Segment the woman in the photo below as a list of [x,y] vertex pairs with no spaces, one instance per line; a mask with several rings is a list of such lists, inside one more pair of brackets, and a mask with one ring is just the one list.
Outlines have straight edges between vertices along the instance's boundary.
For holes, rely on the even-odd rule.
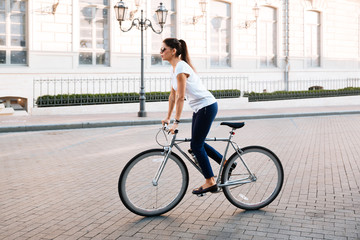
[[208,192],[216,192],[218,188],[214,176],[209,160],[208,155],[220,164],[223,156],[210,146],[205,143],[205,139],[216,116],[218,108],[217,102],[213,95],[203,86],[199,77],[196,73],[191,63],[185,41],[174,38],[168,38],[163,41],[163,45],[160,51],[163,60],[167,61],[172,65],[171,78],[171,92],[169,98],[169,105],[167,117],[162,122],[162,124],[170,124],[170,118],[175,107],[175,119],[169,131],[173,134],[179,123],[183,108],[185,97],[193,111],[191,148],[194,154],[197,159],[203,174],[206,180],[202,186],[193,190],[193,194],[200,194]]

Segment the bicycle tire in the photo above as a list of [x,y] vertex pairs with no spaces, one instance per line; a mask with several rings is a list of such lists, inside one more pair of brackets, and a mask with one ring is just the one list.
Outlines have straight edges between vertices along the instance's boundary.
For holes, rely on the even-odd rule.
[[118,191],[121,200],[127,209],[136,214],[143,216],[157,216],[166,213],[172,209],[181,201],[185,194],[188,186],[189,178],[187,167],[181,158],[174,153],[170,154],[167,162],[161,175],[157,186],[154,186],[152,182],[165,155],[164,149],[151,149],[140,153],[131,159],[124,168],[121,173],[118,184]]
[[[234,153],[229,159],[224,167],[222,175],[222,183],[230,183],[240,179],[244,179],[250,183],[247,183],[223,187],[223,191],[226,197],[233,205],[246,210],[256,210],[264,207],[270,204],[277,197],[281,190],[284,179],[284,173],[282,165],[278,157],[270,150],[260,146],[251,146],[241,149],[241,157],[244,161],[249,169],[254,174],[256,178],[252,179],[245,166],[242,162],[238,154]],[[231,175],[229,173],[231,166],[236,162],[237,164],[236,168],[232,170]]]

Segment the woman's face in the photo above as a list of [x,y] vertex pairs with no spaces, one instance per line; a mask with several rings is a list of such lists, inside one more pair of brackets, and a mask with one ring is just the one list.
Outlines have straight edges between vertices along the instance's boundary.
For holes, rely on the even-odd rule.
[[160,52],[162,59],[162,60],[166,60],[167,61],[171,60],[174,56],[172,53],[173,49],[168,46],[164,43],[163,42],[161,49],[160,48]]

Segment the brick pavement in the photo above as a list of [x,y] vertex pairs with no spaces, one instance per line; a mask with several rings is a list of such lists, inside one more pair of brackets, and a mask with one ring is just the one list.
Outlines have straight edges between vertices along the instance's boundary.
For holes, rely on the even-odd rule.
[[[157,124],[167,113],[167,102],[153,103],[152,111],[147,112],[147,117],[143,118],[137,118],[138,104],[130,104],[134,107],[131,112],[120,112],[114,109],[109,113],[103,113],[99,110],[86,114],[71,114],[67,115],[63,112],[63,108],[58,107],[55,112],[63,114],[61,115],[13,115],[0,117],[0,132],[34,131],[43,130],[53,130],[102,127],[145,125]],[[237,119],[261,119],[306,116],[317,116],[342,115],[360,114],[360,96],[352,96],[350,97],[344,97],[317,99],[284,100],[280,102],[274,101],[249,103],[242,98],[236,99],[219,99],[219,111],[217,115],[217,119],[223,121]],[[181,122],[191,122],[192,112],[187,104],[182,114]],[[125,109],[129,108],[128,104],[119,104],[124,106]],[[323,106],[318,104],[323,102]],[[71,108],[76,109],[76,107]]]
[[[189,190],[182,201],[175,209],[160,217],[144,218],[131,213],[122,205],[117,192],[117,182],[121,169],[132,156],[141,150],[155,147],[154,136],[158,126],[123,127],[34,132],[1,133],[0,172],[0,239],[227,239],[360,239],[360,140],[360,115],[270,119],[262,120],[246,120],[246,126],[235,135],[235,140],[241,145],[262,145],[274,151],[283,162],[285,174],[285,184],[279,197],[268,207],[257,211],[244,211],[231,205],[222,193],[210,194],[201,198],[191,195],[191,189],[200,185],[203,181],[202,177],[189,166],[190,178]],[[227,133],[227,129],[215,123],[209,136],[222,136]],[[184,135],[189,132],[190,124],[181,124],[181,130]]]

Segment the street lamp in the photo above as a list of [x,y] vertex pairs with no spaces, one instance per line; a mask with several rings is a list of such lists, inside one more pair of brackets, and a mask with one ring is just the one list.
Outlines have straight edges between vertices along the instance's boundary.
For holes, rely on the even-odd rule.
[[[150,27],[154,33],[159,34],[163,31],[163,27],[166,21],[168,11],[161,2],[158,8],[155,12],[156,12],[157,17],[161,30],[157,31],[154,29],[150,20],[146,18],[143,18],[143,10],[141,10],[141,19],[137,18],[133,19],[130,28],[126,29],[122,29],[122,23],[125,19],[126,12],[128,8],[123,1],[119,1],[114,7],[116,17],[119,22],[120,28],[121,31],[126,32],[130,31],[134,25],[141,31],[141,79],[140,96],[139,101],[140,99],[140,110],[138,113],[138,117],[146,117],[145,104],[146,96],[145,98],[144,75],[144,63],[143,40],[143,31]],[[136,2],[139,4],[139,1]]]
[[205,16],[206,10],[207,0],[200,0],[199,2],[200,8],[201,6],[202,15],[198,16],[193,16],[192,23],[193,25],[194,23],[194,25],[198,23],[200,19],[201,18]]
[[247,20],[242,24],[238,27],[247,29],[249,28],[255,23],[259,15],[259,12],[260,10],[257,4],[258,3],[256,3],[252,10],[253,10],[253,11],[255,18],[254,20]]

